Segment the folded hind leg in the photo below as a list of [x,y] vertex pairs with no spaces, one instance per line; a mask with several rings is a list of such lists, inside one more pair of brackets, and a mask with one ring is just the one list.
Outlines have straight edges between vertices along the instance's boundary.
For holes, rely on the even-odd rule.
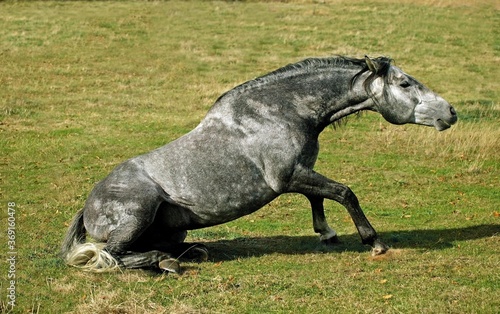
[[[205,262],[208,258],[208,250],[204,245],[195,243],[179,243],[159,244],[154,246],[159,248],[156,250],[143,251],[138,248],[138,242],[131,245],[122,244],[118,245],[108,244],[105,248],[111,255],[117,259],[121,267],[128,268],[145,268],[157,270],[161,270],[176,273],[180,273],[180,265],[178,261],[179,258],[198,259]],[[135,251],[136,248],[141,251]],[[128,248],[133,250],[125,250]]]
[[133,250],[141,252],[155,250],[163,252],[167,252],[173,257],[177,259],[181,259],[205,261],[208,259],[208,248],[204,245],[200,243],[187,243],[183,242],[187,235],[187,231],[170,231],[158,224],[153,223],[153,225],[148,228],[133,245]]
[[170,254],[159,251],[149,251],[143,253],[133,252],[129,252],[118,256],[119,259],[122,266],[126,268],[146,268],[171,272],[176,273],[180,273],[180,265],[176,258],[172,258]]
[[131,268],[159,268],[162,261],[172,259],[172,255],[157,249],[151,248],[147,250],[138,251],[134,248],[134,244],[154,222],[158,209],[165,200],[167,196],[161,187],[144,171],[143,162],[139,159],[131,159],[118,166],[103,180],[96,185],[89,196],[84,209],[84,223],[87,231],[91,237],[106,244],[104,249],[116,259],[122,267]]
[[[118,225],[110,232],[104,249],[112,255],[119,263],[121,267],[128,268],[143,268],[160,269],[171,272],[178,272],[180,268],[179,264],[172,254],[156,249],[151,248],[137,249],[141,247],[137,243],[139,239],[145,240],[143,236],[153,222],[156,210],[152,210],[150,215],[130,215],[121,217]],[[135,209],[153,208],[159,206],[151,203],[148,207],[145,203]],[[134,210],[132,204],[129,202],[129,213],[138,213],[142,211]],[[146,212],[143,209],[142,213]]]
[[127,268],[146,268],[179,273],[180,269],[178,259],[182,257],[190,259],[198,259],[204,261],[208,260],[208,249],[203,245],[183,242],[187,235],[187,232],[183,230],[168,230],[156,221],[151,222],[154,218],[143,216],[141,220],[131,216],[127,219],[122,219],[116,229],[111,232],[104,249],[117,259],[122,267]]
[[133,244],[129,242],[116,242],[115,237],[110,237],[110,239],[106,245],[105,250],[109,252],[114,257],[117,259],[121,267],[128,268],[142,268],[160,270],[177,273],[180,271],[180,266],[177,259],[173,258],[173,255],[159,250],[151,250],[143,252],[133,251]]

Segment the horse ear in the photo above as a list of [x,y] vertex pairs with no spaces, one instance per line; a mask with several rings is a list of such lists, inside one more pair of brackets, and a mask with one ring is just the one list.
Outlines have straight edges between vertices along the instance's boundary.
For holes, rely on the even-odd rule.
[[372,59],[365,55],[365,61],[368,67],[371,72],[377,73],[379,69],[378,70],[378,66],[374,63]]

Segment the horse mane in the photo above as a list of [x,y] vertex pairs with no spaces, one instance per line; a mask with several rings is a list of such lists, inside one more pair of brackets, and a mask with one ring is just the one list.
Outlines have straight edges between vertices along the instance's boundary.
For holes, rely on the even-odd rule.
[[[368,66],[366,63],[365,59],[361,59],[342,56],[333,56],[335,57],[321,58],[308,58],[296,63],[290,64],[254,79],[241,84],[226,92],[219,97],[216,102],[217,102],[229,93],[240,92],[280,79],[296,75],[306,70],[311,69],[331,68],[332,67],[348,68],[353,67],[360,68],[360,71],[350,80],[350,88],[352,88],[355,82],[361,75],[369,70]],[[379,57],[371,60],[377,65],[377,71],[370,74],[363,84],[364,88],[368,91],[370,84],[378,77],[386,77],[392,61],[392,59],[385,57]]]

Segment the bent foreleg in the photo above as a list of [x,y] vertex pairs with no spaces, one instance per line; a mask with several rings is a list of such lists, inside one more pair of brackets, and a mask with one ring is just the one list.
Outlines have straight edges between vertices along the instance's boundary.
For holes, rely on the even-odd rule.
[[347,210],[355,224],[363,244],[371,245],[373,249],[372,254],[376,255],[385,253],[389,248],[379,240],[376,231],[371,225],[361,209],[357,198],[350,188],[342,184],[329,179],[317,173],[310,169],[299,166],[294,173],[289,185],[288,192],[295,192],[307,195],[309,199],[313,196],[311,203],[313,207],[313,213],[316,212],[316,217],[320,222],[324,220],[321,215],[325,215],[319,210],[318,199],[314,199],[314,197],[334,200],[343,205]]

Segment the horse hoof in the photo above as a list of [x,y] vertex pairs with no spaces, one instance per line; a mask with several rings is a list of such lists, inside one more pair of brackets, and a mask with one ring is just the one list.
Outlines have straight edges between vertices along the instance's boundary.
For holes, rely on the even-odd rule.
[[203,246],[198,246],[192,249],[194,255],[196,255],[198,260],[199,260],[202,262],[203,262],[207,261],[209,256],[207,247]]
[[341,243],[337,235],[334,236],[326,239],[321,239],[321,242],[326,245],[333,245]]
[[198,261],[202,262],[208,260],[208,249],[205,245],[198,243],[194,243],[180,256],[188,260],[194,261]]
[[374,243],[373,246],[371,254],[373,256],[384,254],[389,250],[389,247],[385,244],[377,239]]
[[160,269],[166,272],[173,273],[180,273],[180,266],[179,262],[175,259],[170,258],[170,259],[161,260],[158,265]]

